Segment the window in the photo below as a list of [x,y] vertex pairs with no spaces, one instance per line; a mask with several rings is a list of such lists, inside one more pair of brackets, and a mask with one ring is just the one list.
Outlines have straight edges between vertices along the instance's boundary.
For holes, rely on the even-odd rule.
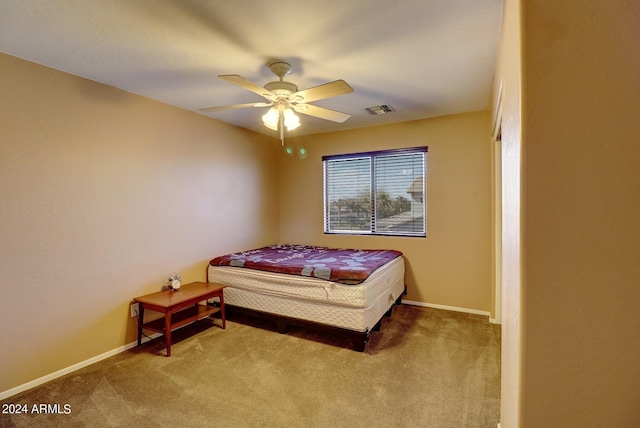
[[330,156],[323,156],[324,176],[324,229],[326,233],[390,235],[426,237],[426,159],[427,147],[416,148]]

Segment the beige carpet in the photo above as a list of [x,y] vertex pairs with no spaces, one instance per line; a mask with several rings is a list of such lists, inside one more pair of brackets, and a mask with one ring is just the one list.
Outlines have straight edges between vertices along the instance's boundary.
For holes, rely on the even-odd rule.
[[226,331],[212,325],[212,320],[204,320],[175,332],[171,358],[165,358],[162,337],[153,341],[3,401],[31,405],[38,403],[68,405],[71,414],[9,415],[0,413],[0,427],[126,427],[372,427],[494,428],[499,421],[500,375],[500,327],[489,324],[486,317],[405,305],[395,307],[393,317],[383,319],[381,332],[374,332],[364,354],[352,351],[350,340],[293,327],[287,335],[279,334],[273,324],[237,316],[228,320]]

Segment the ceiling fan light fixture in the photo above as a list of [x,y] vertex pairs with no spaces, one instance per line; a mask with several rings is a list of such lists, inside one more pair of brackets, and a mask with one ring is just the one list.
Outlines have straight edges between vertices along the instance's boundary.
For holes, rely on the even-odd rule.
[[299,117],[295,114],[291,108],[287,108],[283,111],[284,123],[287,129],[287,131],[291,131],[299,127],[300,125],[300,121]]
[[262,115],[263,124],[270,129],[277,131],[278,129],[279,117],[280,115],[278,109],[274,107],[271,107],[266,114]]

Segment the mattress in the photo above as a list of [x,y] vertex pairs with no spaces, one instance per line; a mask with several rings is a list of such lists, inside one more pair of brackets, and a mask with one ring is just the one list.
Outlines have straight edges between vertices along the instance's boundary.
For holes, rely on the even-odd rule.
[[400,251],[384,249],[358,249],[336,248],[285,243],[270,245],[259,248],[218,256],[211,260],[209,264],[213,266],[224,266],[239,267],[275,273],[311,277],[347,284],[359,284],[366,280],[372,273],[388,262],[403,255]]
[[225,304],[314,322],[360,332],[371,331],[382,317],[404,292],[404,261],[402,257],[398,257],[379,268],[369,276],[365,282],[357,285],[346,285],[310,277],[303,277],[285,274],[280,274],[235,267],[208,266],[208,281],[228,285],[224,292]]
[[[249,290],[260,295],[267,295],[356,308],[366,308],[379,298],[381,294],[390,290],[394,301],[398,298],[404,289],[404,261],[402,257],[397,257],[376,270],[362,283],[355,285],[348,285],[316,278],[276,273],[229,266],[208,266],[208,281],[220,283],[236,289]],[[233,294],[229,288],[225,292],[226,303],[232,304]]]

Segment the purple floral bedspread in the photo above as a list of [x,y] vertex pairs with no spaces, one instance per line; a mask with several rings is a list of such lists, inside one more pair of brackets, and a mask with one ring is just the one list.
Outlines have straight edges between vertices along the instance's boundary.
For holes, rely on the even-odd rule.
[[214,266],[224,266],[241,267],[272,272],[313,277],[346,284],[358,284],[362,282],[377,269],[388,262],[403,255],[400,251],[392,250],[375,250],[341,249],[303,245],[277,244],[242,252],[234,253],[214,258],[209,263]]

